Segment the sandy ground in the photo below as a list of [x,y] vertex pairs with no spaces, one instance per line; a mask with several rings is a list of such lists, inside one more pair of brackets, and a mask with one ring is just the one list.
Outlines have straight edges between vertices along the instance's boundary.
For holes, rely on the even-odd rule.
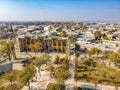
[[[31,86],[33,89],[34,90],[41,90],[39,89],[45,90],[47,86],[50,82],[55,82],[55,80],[50,79],[49,74],[49,72],[44,71],[42,72],[41,73],[41,77],[40,81],[35,82],[31,82]],[[76,82],[74,80],[74,60],[73,62],[74,56],[71,56],[71,60],[70,60],[69,64],[73,64],[73,65],[68,67],[71,67],[69,69],[72,75],[73,76],[69,79],[65,81],[66,86],[66,90],[71,90],[72,87],[76,85]],[[87,87],[93,87],[94,89],[94,84],[90,83],[81,82],[77,82],[77,86],[80,87],[78,86]],[[29,55],[23,52],[16,52],[18,58],[24,59],[31,56],[29,56]],[[58,55],[62,58],[66,56],[66,54],[55,53],[51,53],[49,54],[52,58],[53,61],[56,56],[57,55]],[[116,90],[115,87],[106,85],[102,85],[102,90]],[[35,53],[33,52],[28,53],[32,56],[35,56]],[[37,53],[36,57],[37,56],[39,56],[43,54],[44,53]],[[26,86],[21,90],[28,90],[27,86]],[[101,89],[101,85],[98,85],[97,88]],[[120,90],[120,87],[117,89]]]

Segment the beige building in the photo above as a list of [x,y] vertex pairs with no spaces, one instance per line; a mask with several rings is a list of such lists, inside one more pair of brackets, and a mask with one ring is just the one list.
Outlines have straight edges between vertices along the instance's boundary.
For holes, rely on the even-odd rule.
[[102,44],[110,47],[113,47],[118,48],[116,47],[120,48],[120,42],[118,41],[107,40],[103,40],[102,43]]
[[28,51],[32,51],[29,49],[29,45],[32,43],[33,44],[36,42],[40,42],[40,47],[39,52],[57,52],[66,53],[67,50],[69,46],[69,43],[68,38],[58,37],[53,37],[39,36],[21,36],[17,38],[18,48],[21,52]]

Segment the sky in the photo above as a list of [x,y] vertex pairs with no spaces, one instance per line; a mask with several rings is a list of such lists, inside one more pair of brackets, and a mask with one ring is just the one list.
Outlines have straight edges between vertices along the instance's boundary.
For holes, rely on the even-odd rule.
[[120,0],[0,0],[0,21],[84,21],[82,20],[87,21],[120,21]]

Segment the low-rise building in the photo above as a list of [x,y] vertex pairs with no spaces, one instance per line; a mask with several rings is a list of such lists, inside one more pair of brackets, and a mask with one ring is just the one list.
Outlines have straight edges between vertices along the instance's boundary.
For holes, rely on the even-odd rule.
[[39,52],[59,52],[66,53],[67,50],[69,46],[68,42],[69,44],[68,38],[61,37],[57,37],[53,36],[54,37],[44,36],[26,36],[22,35],[24,36],[19,36],[17,40],[18,45],[17,45],[19,49],[21,52],[24,51],[32,51],[29,49],[29,45],[32,43],[33,44],[36,42],[40,42],[40,45]]
[[102,44],[107,46],[108,47],[113,47],[120,48],[120,42],[118,41],[106,40],[104,40],[103,39]]

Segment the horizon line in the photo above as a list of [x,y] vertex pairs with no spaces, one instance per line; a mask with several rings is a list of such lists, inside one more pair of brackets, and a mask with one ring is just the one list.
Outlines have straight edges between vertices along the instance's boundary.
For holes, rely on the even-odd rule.
[[120,20],[0,20],[0,22],[120,22]]

